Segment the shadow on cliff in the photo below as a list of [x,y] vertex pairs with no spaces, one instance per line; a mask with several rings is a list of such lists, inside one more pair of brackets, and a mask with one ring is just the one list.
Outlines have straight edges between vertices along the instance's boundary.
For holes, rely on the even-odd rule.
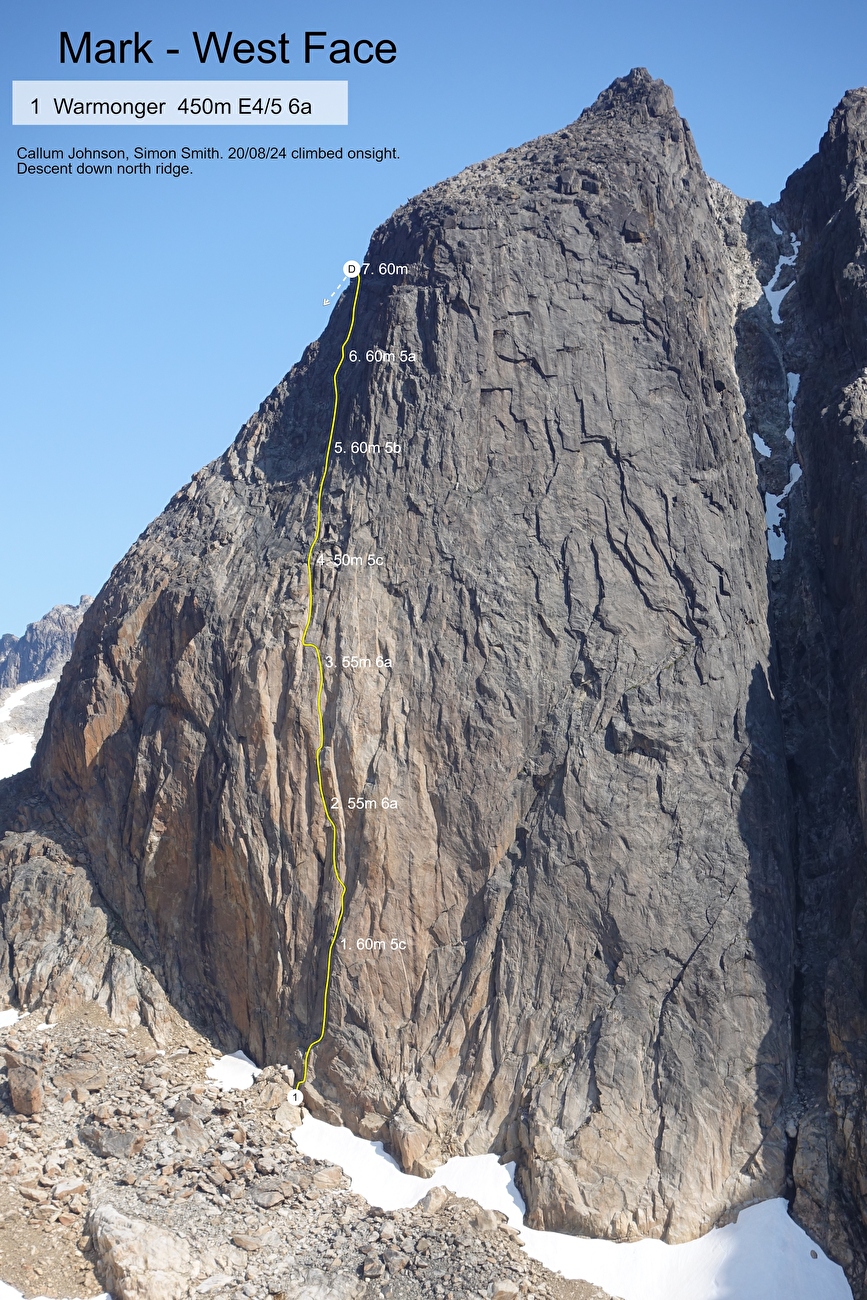
[[754,1097],[764,1141],[742,1172],[754,1179],[762,1174],[762,1196],[785,1196],[791,1216],[848,1273],[856,1295],[863,1295],[852,1275],[862,1244],[856,1200],[838,1172],[840,1136],[835,1130],[835,1057],[846,1053],[835,1009],[841,1002],[852,1007],[852,1022],[863,1027],[863,969],[852,958],[849,930],[858,930],[864,859],[844,716],[833,661],[833,622],[807,618],[806,598],[817,594],[807,558],[793,554],[772,601],[772,684],[757,665],[753,673],[746,714],[746,748],[737,769],[743,772],[739,825],[750,859],[749,884],[752,907],[748,938],[751,958],[757,962],[766,998],[768,1027],[754,1066]]
[[762,665],[756,665],[752,672],[744,719],[743,751],[732,777],[733,797],[740,795],[738,823],[749,858],[748,877],[751,909],[743,960],[757,964],[759,985],[763,989],[768,1026],[755,1061],[745,1063],[745,1069],[753,1075],[754,1106],[764,1140],[740,1171],[756,1185],[741,1205],[772,1196],[791,1196],[791,1163],[794,1146],[786,1134],[787,1116],[792,1107],[799,1020],[800,991],[796,977],[795,954],[797,904],[792,850],[793,818],[780,707]]
[[[856,1298],[866,1294],[857,1266],[860,1243],[858,1205],[835,1169],[833,1105],[835,1040],[843,1037],[833,1019],[834,996],[842,980],[848,1002],[859,1009],[853,1017],[863,1026],[864,973],[848,959],[849,930],[859,928],[859,889],[865,857],[854,792],[845,713],[834,657],[836,631],[823,603],[809,556],[793,554],[771,590],[769,613],[772,630],[771,682],[757,664],[753,672],[745,718],[747,744],[737,770],[743,773],[738,826],[749,854],[749,884],[752,906],[748,937],[750,957],[757,962],[767,1001],[768,1028],[754,1066],[754,1098],[765,1140],[742,1172],[752,1177],[764,1174],[763,1199],[776,1195],[787,1199],[789,1216],[846,1272]],[[844,1294],[845,1283],[825,1260],[815,1265],[806,1256],[810,1242],[788,1235],[793,1269],[817,1269],[816,1293]],[[742,1294],[744,1257],[738,1248],[715,1279],[722,1297]]]

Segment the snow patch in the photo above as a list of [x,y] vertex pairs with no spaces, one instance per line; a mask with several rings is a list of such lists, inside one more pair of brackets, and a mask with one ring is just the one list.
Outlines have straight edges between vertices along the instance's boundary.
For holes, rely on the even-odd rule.
[[771,308],[772,321],[776,324],[782,324],[779,309],[784,298],[794,284],[794,280],[782,289],[776,289],[777,282],[784,267],[791,267],[795,265],[800,247],[800,243],[792,232],[789,237],[791,241],[792,251],[791,255],[781,255],[777,263],[773,277],[763,289]]
[[842,1268],[830,1261],[788,1215],[785,1200],[775,1199],[742,1211],[735,1224],[713,1230],[696,1241],[673,1246],[654,1240],[622,1244],[524,1228],[525,1205],[514,1182],[514,1164],[502,1166],[494,1155],[452,1158],[428,1179],[405,1175],[380,1143],[360,1139],[345,1128],[328,1125],[307,1115],[293,1136],[301,1153],[339,1165],[351,1180],[353,1191],[386,1211],[414,1206],[432,1187],[442,1186],[491,1210],[501,1211],[518,1231],[528,1255],[570,1279],[588,1281],[626,1300],[853,1300]]
[[802,476],[802,467],[794,461],[790,468],[789,481],[781,494],[765,493],[765,513],[769,553],[772,560],[782,560],[785,555],[787,540],[781,526],[786,514],[781,505],[794,486]]
[[232,1054],[225,1055],[214,1061],[206,1071],[206,1076],[219,1084],[223,1091],[249,1088],[261,1072],[244,1052],[240,1050]]
[[49,678],[38,681],[26,683],[14,689],[7,701],[0,708],[0,723],[8,722],[12,712],[20,706],[29,696],[44,690],[55,687],[57,683],[58,678]]
[[[0,739],[0,781],[29,767],[33,757],[39,737],[26,730],[14,731]],[[0,727],[5,727],[10,721],[14,712],[23,705],[29,697],[47,690],[54,691],[58,678],[48,678],[37,682],[26,683],[14,689],[8,699],[0,707]]]
[[413,1207],[434,1187],[442,1185],[458,1195],[471,1198],[488,1208],[502,1211],[513,1226],[520,1227],[523,1221],[524,1203],[513,1181],[514,1165],[501,1165],[496,1155],[453,1157],[428,1179],[403,1173],[395,1160],[385,1152],[382,1142],[372,1142],[357,1137],[347,1128],[329,1125],[306,1114],[302,1124],[293,1134],[296,1144],[303,1154],[340,1165],[353,1184],[353,1188],[372,1205],[388,1210]]
[[29,733],[19,733],[0,742],[0,781],[29,767],[36,750],[37,738]]
[[842,1268],[831,1261],[789,1217],[785,1200],[780,1198],[750,1207],[739,1214],[736,1223],[712,1231],[695,1241],[673,1246],[654,1240],[621,1244],[522,1230],[529,1254],[569,1278],[586,1280],[625,1300],[851,1300],[852,1293]]
[[[786,514],[781,505],[803,473],[801,467],[796,461],[790,468],[789,482],[781,494],[765,493],[765,513],[768,551],[771,559],[781,561],[785,556],[787,541],[781,525]],[[799,253],[800,242],[794,233],[789,233],[792,253],[779,257],[773,277],[763,289],[771,308],[772,321],[781,325],[780,308],[783,299],[794,283],[794,279],[784,288],[779,290],[775,288],[784,267],[794,267]],[[795,404],[801,376],[793,372],[787,372],[788,425],[785,435],[790,444],[794,446],[795,436],[793,421]],[[755,444],[762,454],[770,454],[770,449],[765,453],[759,445],[760,440],[754,435]],[[772,220],[772,228],[778,236],[783,233]]]
[[0,1028],[6,1028],[16,1023],[20,1017],[19,1012],[14,1009],[10,1008],[0,1012]]
[[788,404],[788,427],[786,431],[786,436],[790,443],[794,446],[795,436],[793,425],[793,417],[796,398],[800,383],[800,375],[792,372],[787,372]]
[[763,457],[770,457],[772,454],[772,450],[759,434],[755,433],[754,432],[753,437],[754,444],[759,452]]

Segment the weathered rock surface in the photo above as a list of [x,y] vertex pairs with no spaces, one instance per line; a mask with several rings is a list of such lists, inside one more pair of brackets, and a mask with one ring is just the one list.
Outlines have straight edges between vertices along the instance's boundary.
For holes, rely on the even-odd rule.
[[737,321],[738,369],[756,447],[759,484],[771,503],[784,501],[785,556],[770,565],[774,674],[782,719],[790,791],[792,860],[797,933],[791,998],[796,1074],[787,1114],[789,1190],[794,1217],[846,1268],[857,1298],[867,1294],[867,1211],[864,1042],[867,1023],[867,943],[864,936],[867,853],[865,849],[865,585],[858,555],[862,552],[867,481],[863,447],[867,406],[859,397],[867,370],[864,285],[867,212],[862,195],[867,137],[867,90],[848,92],[836,111],[816,156],[790,178],[778,205],[742,204],[738,231],[726,236],[735,262],[753,261],[763,284],[778,289],[756,305],[743,293]]
[[787,372],[800,375],[795,408],[795,448],[804,476],[791,500],[790,547],[775,603],[789,762],[796,799],[801,941],[799,947],[802,1112],[793,1156],[794,1214],[846,1266],[856,1297],[867,1294],[867,935],[865,824],[867,817],[867,585],[862,558],[867,544],[867,281],[867,160],[867,89],[848,92],[835,112],[816,156],[790,178],[780,199],[781,223],[800,240],[794,284],[781,306],[781,346]]
[[[477,166],[415,199],[375,233],[366,261],[408,265],[405,277],[366,276],[342,388],[341,443],[325,492],[322,555],[361,556],[361,565],[316,565],[313,634],[336,666],[326,679],[327,793],[336,810],[349,895],[326,1039],[315,1056],[315,1084],[325,1103],[357,1126],[368,1113],[390,1118],[389,1142],[410,1167],[425,1173],[451,1152],[511,1151],[534,1224],[625,1238],[656,1233],[678,1241],[785,1184],[784,1096],[791,1085],[792,888],[785,819],[787,784],[778,716],[768,686],[767,600],[762,516],[734,361],[736,294],[717,215],[691,137],[666,88],[640,71],[615,84],[572,127]],[[83,626],[36,761],[43,790],[86,847],[99,888],[172,998],[259,1059],[291,1061],[316,1034],[336,895],[327,869],[325,824],[310,775],[316,735],[314,656],[299,647],[307,607],[304,565],[330,414],[331,379],[350,317],[346,295],[325,332],[221,458],[194,478],[119,564]],[[353,441],[375,442],[381,453],[352,453]],[[377,347],[395,363],[364,360]],[[371,666],[339,668],[353,654]]]
[[[40,830],[8,831],[0,841],[0,925],[4,941],[0,946],[0,1005],[42,1010],[52,1020],[58,1010],[68,1012],[92,1003],[104,1008],[116,1023],[127,1026],[146,1025],[157,1040],[165,1035],[175,1015],[156,979],[131,950],[126,933],[108,911],[81,854],[64,831],[40,807],[28,773],[0,786],[0,818],[6,827],[39,824]],[[88,1089],[98,1072],[96,1064],[65,1084]]]
[[41,619],[28,625],[24,634],[19,638],[7,633],[0,637],[0,693],[26,683],[58,675],[70,656],[75,638],[85,612],[92,603],[92,596],[82,595],[78,606],[64,605],[55,606]]
[[188,1244],[180,1238],[145,1221],[128,1217],[107,1204],[103,1204],[91,1213],[88,1220],[88,1229],[93,1240],[105,1286],[116,1300],[180,1300],[188,1294],[190,1283],[196,1272]]

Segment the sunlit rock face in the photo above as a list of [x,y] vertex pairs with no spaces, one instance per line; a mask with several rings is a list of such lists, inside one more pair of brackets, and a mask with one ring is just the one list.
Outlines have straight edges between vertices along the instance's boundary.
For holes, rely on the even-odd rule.
[[[707,177],[668,89],[639,70],[616,82],[570,127],[473,167],[411,201],[373,234],[340,388],[335,452],[325,483],[309,636],[324,654],[324,784],[347,893],[323,1042],[313,1054],[309,1102],[366,1136],[382,1136],[408,1172],[426,1174],[449,1155],[496,1151],[514,1159],[532,1226],[620,1238],[691,1238],[757,1198],[791,1195],[796,1215],[860,1279],[864,989],[862,778],[864,585],[861,581],[863,379],[862,91],[845,99],[820,150],[770,209],[737,199]],[[126,555],[86,617],[35,762],[42,795],[79,845],[102,894],[175,1004],[258,1061],[294,1064],[320,1031],[327,953],[340,903],[313,762],[319,735],[316,658],[300,644],[308,613],[306,561],[333,407],[333,378],[351,320],[353,285],[323,332],[220,458],[194,477]]]
[[[340,375],[339,443],[325,489],[311,633],[325,656],[325,782],[348,891],[324,1040],[313,1056],[316,1094],[351,1125],[378,1126],[407,1169],[425,1173],[451,1152],[512,1154],[534,1225],[619,1237],[692,1237],[736,1207],[786,1186],[783,1112],[792,1082],[793,891],[784,747],[769,681],[765,527],[734,358],[738,300],[732,256],[694,145],[666,87],[639,71],[615,83],[573,126],[474,167],[412,200],[373,234],[349,358]],[[328,943],[338,906],[312,761],[317,736],[315,656],[300,645],[308,605],[305,566],[332,407],[332,379],[350,320],[349,292],[327,328],[221,457],[178,494],[122,561],[86,619],[37,758],[39,782],[86,847],[99,887],[174,1000],[259,1061],[293,1062],[319,1031]]]

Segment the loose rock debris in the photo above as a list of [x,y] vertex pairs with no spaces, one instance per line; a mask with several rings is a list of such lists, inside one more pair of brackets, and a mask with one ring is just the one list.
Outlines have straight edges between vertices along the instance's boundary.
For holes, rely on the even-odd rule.
[[0,1094],[0,1277],[28,1297],[91,1297],[105,1290],[118,1300],[174,1300],[207,1295],[265,1300],[485,1300],[607,1300],[602,1291],[585,1283],[566,1281],[527,1258],[502,1216],[436,1187],[413,1209],[384,1213],[354,1194],[339,1168],[301,1156],[291,1137],[303,1114],[286,1100],[294,1082],[290,1070],[269,1066],[247,1090],[227,1091],[205,1075],[216,1055],[211,1044],[180,1021],[161,1051],[144,1028],[125,1032],[94,1006],[47,1026],[36,1015],[0,1029],[7,1078]]

